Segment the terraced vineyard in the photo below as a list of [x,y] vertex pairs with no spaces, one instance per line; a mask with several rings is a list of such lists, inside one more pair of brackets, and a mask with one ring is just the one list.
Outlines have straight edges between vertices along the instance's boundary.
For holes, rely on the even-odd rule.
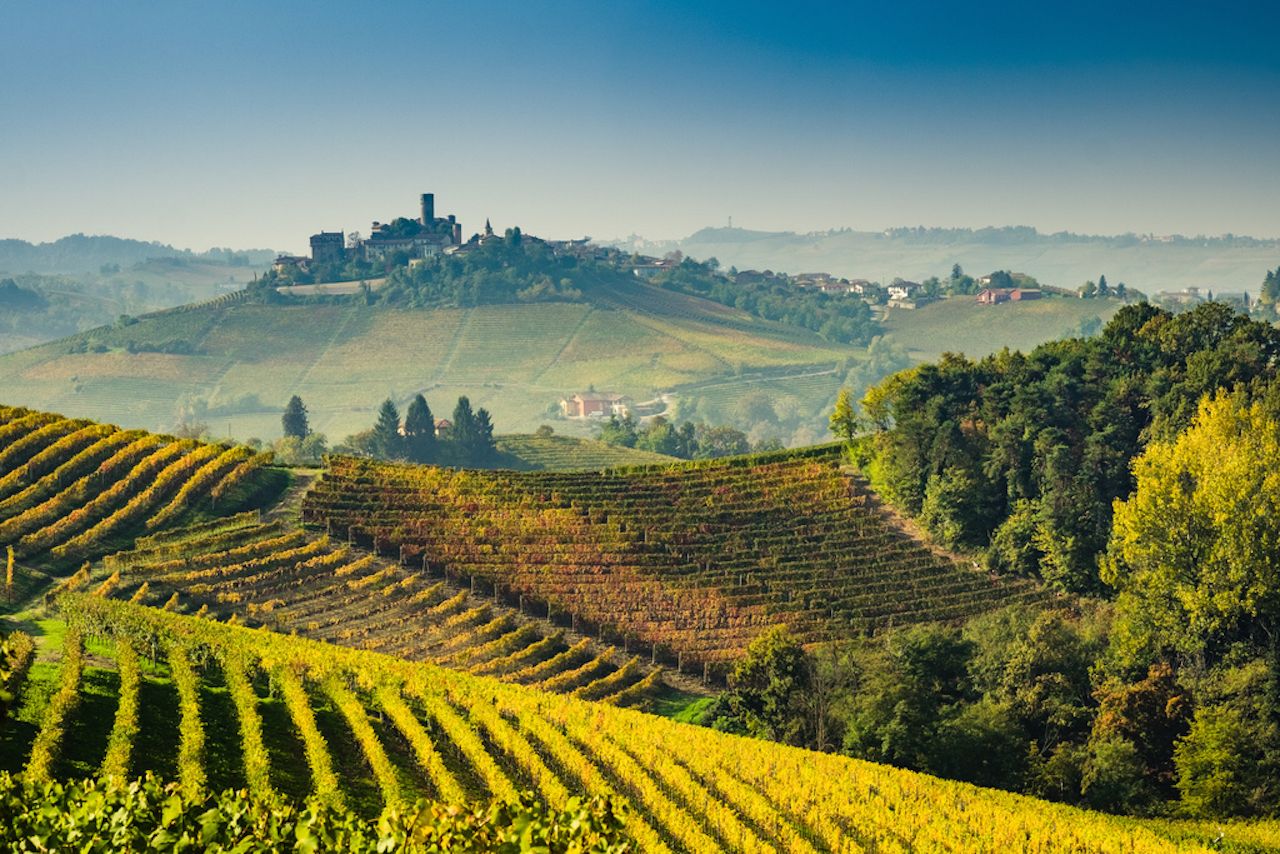
[[235,509],[260,487],[259,474],[266,459],[243,446],[230,447],[177,439],[18,408],[0,407],[0,544],[12,546],[18,558],[37,558],[42,563],[65,564],[110,551],[128,542],[128,536],[143,530],[158,530],[202,510]]
[[520,469],[558,471],[591,470],[621,466],[657,464],[673,462],[675,458],[656,453],[603,443],[599,441],[559,435],[541,436],[529,434],[498,435],[496,442],[500,453],[513,459],[513,464],[500,466]]
[[1047,594],[1031,584],[993,577],[958,564],[902,532],[856,479],[842,470],[840,449],[827,448],[680,465],[589,473],[530,473],[457,471],[337,457],[304,504],[304,522],[433,571],[480,579],[551,612],[567,614],[596,633],[651,647],[651,658],[708,671],[735,658],[764,627],[785,622],[806,642],[913,622],[957,620],[1016,601],[1036,601]]
[[570,639],[543,620],[532,619],[497,598],[353,549],[283,527],[279,522],[261,523],[256,513],[247,513],[187,530],[177,530],[138,541],[135,550],[110,556],[103,561],[110,575],[99,590],[112,597],[225,619],[235,615],[239,622],[467,671],[560,693],[623,705],[643,704],[662,686],[660,669],[640,657],[581,638]]
[[1210,850],[1195,842],[1176,843],[1132,822],[854,760],[724,734],[631,711],[549,694],[417,663],[72,592],[59,598],[69,626],[59,664],[40,662],[16,685],[21,699],[15,718],[0,725],[0,762],[37,780],[91,773],[158,771],[190,792],[240,785],[256,799],[276,792],[297,796],[309,793],[369,815],[422,794],[452,801],[513,797],[520,787],[533,787],[555,806],[577,793],[615,793],[628,809],[627,831],[643,851],[998,851],[1161,852]]

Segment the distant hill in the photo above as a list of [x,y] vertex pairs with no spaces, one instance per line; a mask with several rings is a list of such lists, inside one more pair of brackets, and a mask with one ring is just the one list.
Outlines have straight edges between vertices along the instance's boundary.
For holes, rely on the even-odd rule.
[[1280,264],[1280,240],[1233,236],[1208,238],[1173,236],[1044,234],[1027,227],[971,229],[899,228],[878,232],[843,230],[809,233],[753,231],[739,228],[705,228],[681,240],[649,242],[636,239],[616,241],[614,245],[656,255],[677,249],[697,259],[717,258],[724,267],[799,272],[823,272],[884,282],[900,277],[916,281],[935,275],[943,278],[956,263],[975,276],[1003,268],[1029,273],[1045,284],[1070,288],[1103,274],[1113,283],[1121,281],[1148,294],[1194,286],[1220,291],[1246,291],[1256,295],[1266,270]]
[[49,242],[35,244],[19,239],[0,239],[0,272],[17,273],[64,273],[69,274],[98,272],[106,265],[126,267],[159,258],[175,258],[238,263],[243,266],[261,266],[270,262],[276,253],[261,249],[241,251],[214,249],[201,253],[178,249],[158,242],[142,241],[105,235],[94,236],[74,234]]
[[213,302],[120,321],[0,358],[0,399],[135,427],[167,431],[183,421],[204,424],[216,435],[269,440],[279,436],[281,410],[291,395],[299,394],[310,409],[312,426],[334,442],[372,425],[378,405],[388,396],[404,407],[413,394],[423,392],[438,415],[446,418],[459,394],[490,410],[499,433],[531,433],[542,424],[552,424],[557,437],[590,437],[596,424],[559,418],[559,398],[592,387],[644,401],[669,392],[668,416],[738,426],[754,441],[774,437],[792,446],[824,441],[829,435],[825,418],[842,384],[860,390],[886,373],[952,349],[976,357],[1008,346],[1026,349],[1110,316],[1115,301],[1056,298],[982,308],[970,298],[954,298],[913,311],[893,308],[885,322],[886,337],[867,348],[834,344],[804,330],[762,320],[737,309],[634,282],[627,288],[597,292],[590,302],[560,302],[431,309],[402,308],[332,300],[284,305],[250,304],[230,293]]
[[167,311],[102,327],[32,349],[0,356],[0,398],[145,428],[168,429],[183,415],[207,425],[215,434],[270,439],[279,435],[281,409],[293,393],[301,396],[309,408],[313,427],[335,441],[372,425],[381,400],[389,397],[402,405],[421,391],[442,418],[462,393],[490,411],[499,432],[531,432],[543,423],[552,423],[557,433],[588,435],[591,425],[557,417],[561,396],[595,387],[647,401],[660,390],[674,390],[679,397],[711,384],[726,404],[761,382],[777,383],[792,375],[823,379],[822,385],[802,384],[771,396],[784,429],[807,425],[811,440],[826,435],[821,413],[843,380],[838,365],[861,358],[864,349],[831,344],[814,333],[766,321],[718,304],[653,288],[636,281],[624,291],[601,292],[593,302],[558,302],[431,309],[370,306],[352,301],[267,305],[237,302],[232,294],[216,304]]

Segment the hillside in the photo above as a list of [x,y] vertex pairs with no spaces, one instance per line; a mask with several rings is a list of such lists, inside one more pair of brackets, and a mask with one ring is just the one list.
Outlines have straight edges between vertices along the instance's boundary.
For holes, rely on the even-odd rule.
[[[371,425],[379,403],[388,396],[402,403],[419,390],[444,414],[459,394],[490,410],[501,432],[531,431],[545,421],[561,396],[593,386],[648,400],[659,389],[681,389],[727,378],[811,373],[816,365],[833,374],[830,387],[791,401],[793,409],[813,413],[813,423],[821,427],[820,409],[835,392],[834,366],[857,351],[832,345],[813,334],[766,322],[706,301],[664,294],[636,283],[633,292],[595,303],[545,303],[420,310],[345,304],[256,305],[230,302],[162,313],[0,357],[0,396],[37,406],[149,429],[168,429],[186,412],[220,435],[269,439],[279,435],[281,409],[292,394],[299,394],[309,406],[312,427],[335,441]],[[557,432],[586,432],[588,425],[556,421]]]
[[805,641],[819,641],[912,622],[958,619],[1016,601],[1036,601],[1046,594],[1023,582],[998,579],[937,554],[899,530],[859,481],[843,471],[841,449],[831,446],[800,452],[592,473],[470,472],[338,458],[305,500],[306,523],[395,555],[406,562],[483,580],[545,614],[551,609],[600,635],[648,648],[651,658],[700,674],[717,672],[767,626],[785,623]]
[[[99,269],[70,274],[0,273],[0,291],[10,282],[39,296],[39,304],[0,312],[0,354],[36,345],[118,321],[121,316],[133,316],[206,300],[244,288],[260,270],[241,264],[215,258],[174,256],[148,259],[126,267],[108,264]],[[0,308],[14,308],[6,305],[0,299]]]
[[673,462],[674,458],[652,452],[608,444],[594,440],[558,435],[543,436],[531,434],[515,434],[495,437],[499,453],[511,459],[512,467],[516,469],[558,471],[591,470],[624,466],[656,464]]
[[18,239],[0,239],[0,272],[17,273],[64,273],[73,274],[97,272],[105,265],[128,267],[165,259],[223,264],[230,260],[243,261],[244,265],[266,266],[275,255],[271,250],[249,250],[237,253],[226,249],[216,249],[201,253],[178,249],[166,244],[104,235],[73,234],[51,242],[33,243]]
[[984,306],[971,297],[952,297],[914,310],[890,309],[884,321],[885,333],[889,340],[905,347],[912,360],[925,361],[935,360],[944,352],[962,353],[972,358],[980,358],[1005,348],[1028,352],[1040,344],[1060,338],[1078,337],[1081,323],[1107,322],[1123,304],[1115,300],[1084,300],[1054,297],[1033,301]]
[[247,447],[199,443],[18,408],[0,407],[0,543],[10,546],[21,561],[48,570],[65,569],[130,544],[133,537],[209,513],[233,511],[270,496],[280,485],[278,473],[267,473],[262,468],[266,461]]
[[313,537],[249,513],[209,526],[177,530],[140,541],[136,549],[106,557],[103,564],[110,580],[99,590],[100,595],[223,619],[235,616],[238,622],[362,649],[374,649],[406,660],[425,661],[560,693],[622,705],[646,705],[664,690],[660,671],[647,660],[556,627],[552,620],[526,616],[522,600],[507,602],[498,589],[478,589],[473,579],[395,563],[323,537]]
[[[532,786],[553,805],[564,806],[572,794],[613,792],[626,808],[626,831],[643,851],[904,851],[909,850],[1150,852],[1210,850],[1194,841],[1176,842],[1132,822],[866,763],[722,734],[629,711],[546,694],[367,652],[347,651],[297,638],[250,630],[74,592],[59,599],[70,630],[42,648],[35,664],[11,685],[21,696],[14,718],[0,725],[0,767],[40,779],[153,770],[191,792],[243,786],[255,800],[278,792],[296,798],[309,793],[367,816],[422,795],[454,801],[515,797],[519,788]],[[1218,845],[1234,836],[1228,825],[1218,830]]]
[[[152,430],[169,430],[182,421],[205,424],[214,434],[269,440],[279,435],[282,406],[294,393],[306,400],[313,427],[335,441],[372,425],[378,404],[389,395],[402,405],[420,390],[443,416],[462,393],[491,412],[500,432],[529,432],[546,422],[560,434],[588,436],[594,425],[559,419],[556,403],[562,395],[594,387],[649,400],[659,391],[672,390],[678,414],[758,429],[792,444],[810,444],[826,436],[825,413],[845,380],[859,386],[881,374],[847,376],[867,359],[864,349],[834,345],[807,331],[766,322],[719,304],[638,284],[625,291],[598,293],[592,301],[417,309],[321,302],[284,305],[248,305],[231,297],[100,328],[0,358],[0,396],[41,408]],[[1031,347],[1112,309],[1111,303],[1057,299],[985,309],[960,298],[913,311],[891,311],[886,324],[887,340],[902,345],[915,360],[949,349],[977,355],[1007,346]],[[747,402],[765,400],[773,414],[758,422]]]
[[1103,237],[1038,233],[1029,228],[950,229],[891,229],[880,233],[843,230],[805,234],[751,231],[744,229],[706,228],[681,240],[656,243],[621,241],[619,245],[657,255],[676,248],[697,259],[716,257],[723,266],[797,273],[815,271],[885,282],[897,277],[919,281],[930,276],[944,276],[957,263],[974,276],[1001,269],[1027,272],[1048,285],[1073,288],[1104,273],[1111,282],[1123,282],[1148,294],[1194,286],[1219,291],[1247,291],[1256,295],[1266,271],[1275,265],[1280,249],[1278,241],[1243,238],[1146,238],[1130,235]]

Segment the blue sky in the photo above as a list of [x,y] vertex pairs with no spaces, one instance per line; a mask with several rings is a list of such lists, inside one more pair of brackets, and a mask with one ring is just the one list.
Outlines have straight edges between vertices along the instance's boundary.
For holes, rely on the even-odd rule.
[[470,232],[486,218],[550,236],[681,236],[710,223],[779,230],[1026,224],[1050,231],[1280,234],[1280,15],[1269,4],[939,3],[466,3],[36,2],[0,0],[0,235],[45,241],[69,232],[112,233],[199,248],[220,244],[303,250],[307,234],[320,228],[368,231],[369,220],[413,213],[419,191],[435,190],[438,210],[457,213]]

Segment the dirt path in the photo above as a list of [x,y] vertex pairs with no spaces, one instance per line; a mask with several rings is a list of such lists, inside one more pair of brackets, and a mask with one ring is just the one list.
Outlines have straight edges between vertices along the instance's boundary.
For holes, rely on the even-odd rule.
[[307,493],[324,470],[317,468],[294,468],[290,470],[290,483],[278,502],[264,514],[264,522],[280,521],[295,525],[301,525],[302,506]]

